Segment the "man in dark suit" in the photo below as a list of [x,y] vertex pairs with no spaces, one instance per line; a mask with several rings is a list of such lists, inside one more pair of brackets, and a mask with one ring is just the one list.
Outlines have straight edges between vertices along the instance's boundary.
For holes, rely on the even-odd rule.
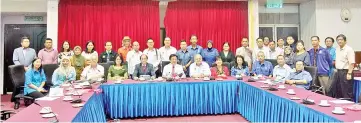
[[141,74],[142,75],[150,75],[152,79],[155,79],[156,76],[155,73],[153,66],[153,65],[147,62],[148,60],[148,56],[144,54],[140,57],[141,63],[136,65],[134,70],[133,77],[134,80],[138,80]]
[[100,54],[99,58],[99,62],[102,63],[106,63],[112,61],[114,62],[115,59],[117,54],[116,52],[112,50],[112,42],[108,41],[105,43],[105,47],[106,51],[104,51],[104,52]]

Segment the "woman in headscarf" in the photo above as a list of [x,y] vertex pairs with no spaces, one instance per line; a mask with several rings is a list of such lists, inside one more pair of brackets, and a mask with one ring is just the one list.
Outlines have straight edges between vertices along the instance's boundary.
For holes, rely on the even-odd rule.
[[54,86],[59,86],[63,84],[64,82],[73,81],[76,79],[76,75],[74,67],[71,66],[70,62],[70,58],[66,56],[63,56],[61,60],[60,66],[55,70],[52,76],[52,82]]
[[219,53],[217,49],[213,48],[213,42],[212,40],[208,40],[207,44],[207,48],[204,48],[201,55],[202,55],[203,59],[206,63],[208,63],[209,66],[212,66],[213,63],[215,63],[217,55],[218,57],[219,55]]
[[71,63],[74,68],[75,68],[76,74],[76,80],[80,80],[80,77],[83,70],[85,66],[85,62],[86,62],[84,57],[81,55],[82,51],[81,47],[79,46],[75,46],[74,49],[74,54],[71,59]]

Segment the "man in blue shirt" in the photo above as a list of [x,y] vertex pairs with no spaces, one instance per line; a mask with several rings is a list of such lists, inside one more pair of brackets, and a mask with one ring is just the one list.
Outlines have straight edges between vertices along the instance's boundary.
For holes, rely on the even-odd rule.
[[276,81],[280,82],[284,82],[288,77],[292,71],[291,67],[286,64],[285,63],[285,57],[282,55],[278,55],[277,57],[277,61],[278,65],[275,66],[273,70],[273,77],[276,77]]
[[328,50],[324,48],[319,45],[320,41],[318,36],[312,36],[311,39],[313,48],[311,48],[308,52],[310,56],[310,62],[312,66],[317,67],[317,78],[314,78],[317,80],[316,84],[322,87],[323,87],[323,93],[326,94],[329,90],[331,84],[329,81],[329,75],[330,69],[332,66],[332,62],[330,54]]
[[183,68],[183,69],[186,75],[188,76],[189,74],[189,66],[191,65],[193,57],[192,57],[190,53],[187,49],[187,42],[185,40],[181,40],[180,44],[180,48],[182,48],[176,52],[176,54],[178,58],[178,60],[181,66],[182,64]]
[[308,89],[310,85],[311,80],[312,82],[312,78],[310,74],[310,73],[304,70],[304,65],[303,61],[297,61],[296,64],[295,69],[296,67],[296,72],[291,73],[289,77],[287,78],[285,82],[286,84],[295,85],[300,88],[303,88]]
[[263,51],[259,51],[257,54],[258,61],[255,61],[253,64],[252,71],[254,75],[255,76],[259,75],[270,76],[271,78],[273,71],[272,73],[273,67],[273,66],[271,62],[267,61],[265,61],[265,55]]
[[215,63],[217,55],[218,57],[219,55],[218,50],[214,48],[213,47],[213,41],[211,40],[210,39],[207,43],[207,48],[204,48],[201,54],[203,58],[204,61],[210,66],[212,66],[213,63]]
[[325,44],[327,48],[325,48],[329,51],[332,61],[333,61],[332,66],[330,69],[329,76],[331,76],[333,72],[335,67],[333,66],[335,66],[336,54],[336,48],[333,47],[333,45],[335,41],[332,37],[327,37],[325,40]]
[[191,45],[187,47],[188,53],[189,51],[191,55],[193,58],[195,54],[201,54],[202,50],[202,47],[198,45],[197,44],[198,40],[196,35],[192,35],[190,39]]

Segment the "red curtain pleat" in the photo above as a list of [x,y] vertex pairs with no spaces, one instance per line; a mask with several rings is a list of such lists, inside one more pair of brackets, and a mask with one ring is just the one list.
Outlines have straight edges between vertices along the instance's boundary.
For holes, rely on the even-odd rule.
[[159,47],[160,34],[159,3],[158,1],[144,0],[60,0],[59,7],[59,14],[58,43],[58,49],[60,49],[62,44],[65,40],[69,41],[71,46],[80,45],[83,49],[88,40],[96,41],[95,46],[97,52],[100,53],[105,50],[104,45],[105,41],[112,41],[114,51],[121,47],[122,43],[121,42],[124,36],[129,36],[134,41],[138,41],[141,46],[141,50],[145,48],[147,39],[152,38],[155,43],[155,47]]
[[248,5],[247,1],[177,1],[175,2],[169,2],[167,8],[166,15],[164,21],[167,36],[169,36],[172,40],[172,45],[179,49],[180,40],[184,39],[189,41],[191,35],[197,35],[198,39],[198,44],[205,48],[207,40],[213,40],[214,44],[212,45],[221,52],[223,43],[227,41],[231,44],[231,49],[234,53],[237,48],[241,46],[241,39],[244,37],[248,37]]

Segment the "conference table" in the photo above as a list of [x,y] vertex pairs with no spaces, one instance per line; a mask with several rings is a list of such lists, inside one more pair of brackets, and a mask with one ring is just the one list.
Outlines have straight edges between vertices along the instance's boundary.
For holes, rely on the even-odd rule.
[[[322,100],[336,100],[333,98],[318,94],[293,86],[286,85],[286,89],[281,89],[277,91],[270,91],[261,87],[267,85],[262,82],[247,82],[248,77],[243,77],[243,80],[237,80],[234,78],[230,77],[221,81],[211,80],[213,81],[207,81],[191,79],[185,79],[175,82],[166,82],[150,81],[142,82],[130,80],[126,80],[119,84],[111,82],[93,85],[93,89],[88,90],[81,97],[85,102],[84,106],[80,108],[73,108],[71,103],[64,101],[60,98],[52,101],[36,101],[43,106],[50,106],[60,122],[106,122],[107,118],[116,119],[147,117],[177,116],[198,115],[207,115],[237,113],[241,115],[249,121],[254,122],[352,122],[361,120],[361,111],[345,110],[345,115],[336,115],[331,112],[336,107],[343,107],[355,104],[338,104],[330,103],[331,107],[322,107],[317,104]],[[39,112],[42,107],[32,104],[7,120],[6,122],[48,122],[49,119],[42,118]],[[289,98],[295,96],[303,99],[307,98],[315,100],[316,105],[304,105],[301,100],[292,100]],[[286,94],[287,89],[294,89],[297,95],[290,95]]]

